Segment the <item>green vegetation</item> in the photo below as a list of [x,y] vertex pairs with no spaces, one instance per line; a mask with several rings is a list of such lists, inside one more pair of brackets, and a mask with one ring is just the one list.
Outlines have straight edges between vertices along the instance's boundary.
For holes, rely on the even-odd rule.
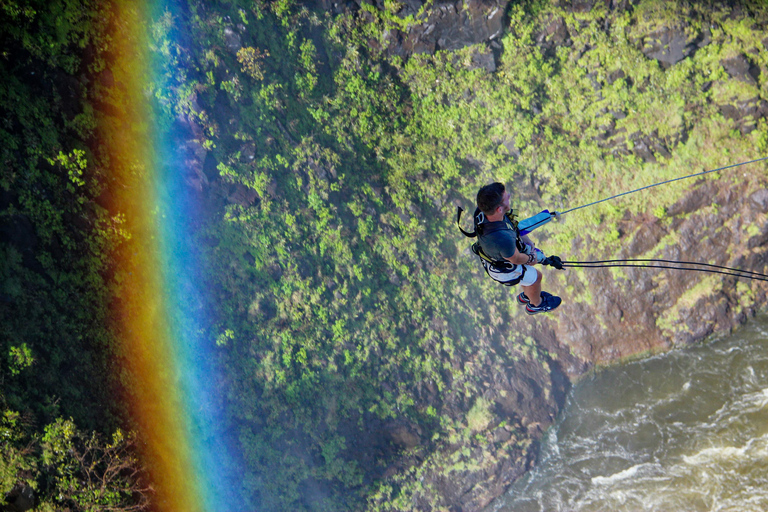
[[57,0],[50,2],[0,2],[0,182],[0,415],[0,499],[11,498],[25,489],[32,489],[38,510],[146,510],[148,494],[139,482],[131,435],[123,435],[118,425],[125,422],[124,412],[113,400],[117,375],[114,371],[115,335],[109,328],[108,308],[113,299],[109,281],[116,267],[109,253],[124,236],[120,229],[120,218],[109,213],[106,203],[109,181],[95,135],[97,83],[105,65],[106,33],[111,17],[108,4]]
[[123,511],[146,509],[149,499],[149,489],[143,488],[139,477],[138,464],[134,456],[135,440],[130,436],[126,437],[119,428],[114,433],[110,442],[95,433],[87,434],[77,428],[71,419],[58,419],[45,427],[42,435],[32,432],[29,425],[30,420],[6,408],[0,422],[0,437],[3,441],[0,451],[0,496],[14,496],[26,488],[32,490],[37,504],[35,510],[46,512],[64,509],[90,511],[108,510]]
[[[541,381],[536,399],[552,404],[552,362],[564,355],[541,348],[532,334],[556,327],[557,315],[518,325],[513,293],[487,280],[454,225],[456,204],[470,210],[478,187],[495,179],[513,184],[521,213],[565,209],[662,180],[750,159],[768,150],[768,127],[764,118],[736,122],[723,107],[765,100],[764,6],[752,6],[749,16],[696,4],[644,1],[628,12],[609,10],[600,2],[588,13],[572,12],[555,2],[525,1],[510,5],[495,72],[476,66],[475,58],[490,51],[485,45],[402,58],[386,53],[388,31],[417,24],[419,16],[400,18],[396,1],[333,15],[289,0],[189,2],[183,10],[152,19],[152,51],[162,59],[161,75],[149,84],[159,125],[168,129],[180,116],[195,121],[195,147],[203,150],[204,191],[211,206],[197,236],[209,264],[203,281],[217,307],[210,340],[228,371],[228,418],[246,464],[241,484],[252,502],[243,508],[275,510],[403,510],[443,506],[438,480],[486,470],[508,458],[521,468],[531,459],[536,421],[502,414],[493,396],[511,400],[493,377],[525,367]],[[93,134],[116,90],[105,70],[110,10],[105,5],[61,0],[47,7],[3,1],[0,101],[0,188],[2,285],[0,354],[6,428],[13,440],[0,473],[5,493],[24,476],[52,505],[88,509],[83,496],[128,503],[124,488],[141,485],[121,471],[108,492],[95,494],[69,458],[98,448],[133,467],[134,461],[116,426],[129,423],[108,392],[117,388],[115,333],[109,330],[108,309],[125,278],[109,255],[137,244],[108,203],[110,177],[103,174],[106,153]],[[566,257],[612,256],[629,245],[644,224],[659,221],[666,234],[646,255],[680,243],[668,212],[695,184],[682,182],[572,213],[565,224],[550,224],[534,237],[545,252]],[[683,26],[690,42],[711,39],[691,56],[666,69],[643,53],[664,28]],[[546,270],[547,285],[564,291],[573,302],[594,300],[588,270],[573,270],[566,277]],[[702,280],[657,322],[660,329],[673,330],[679,310],[692,307],[715,286]],[[755,85],[729,76],[722,61],[743,55],[762,74]],[[765,182],[765,171],[750,169],[749,176],[723,173],[695,183],[719,179],[755,190]],[[679,215],[723,215],[714,198],[698,212]],[[558,22],[569,43],[551,41]],[[66,489],[67,502],[54,502],[54,489]],[[42,431],[18,420],[29,413]],[[752,223],[744,228],[754,237],[763,231]]]
[[[232,374],[231,411],[249,469],[244,486],[269,509],[303,509],[307,482],[321,482],[325,497],[312,505],[322,509],[359,508],[368,495],[372,507],[409,508],[410,494],[429,495],[403,484],[437,465],[429,454],[447,449],[446,404],[455,404],[468,415],[469,429],[453,442],[494,427],[478,372],[468,363],[483,346],[483,326],[506,325],[513,311],[509,291],[483,280],[453,224],[455,203],[469,208],[477,187],[495,178],[518,185],[518,209],[531,214],[544,207],[563,209],[651,183],[753,157],[767,134],[764,119],[744,135],[719,111],[719,103],[765,94],[730,78],[719,61],[761,46],[761,31],[730,22],[729,13],[649,2],[633,13],[610,12],[598,7],[584,14],[539,2],[512,4],[498,69],[494,74],[472,64],[474,55],[487,51],[481,46],[402,59],[385,54],[385,31],[415,22],[397,17],[392,3],[383,12],[368,4],[358,13],[332,15],[289,2],[224,4],[204,10],[192,2],[189,19],[174,20],[177,27],[188,26],[201,47],[175,50],[194,54],[193,68],[172,103],[182,112],[193,102],[223,186],[244,186],[257,192],[252,204],[229,200],[200,233],[209,240],[210,282],[220,305],[220,331],[213,335]],[[547,252],[573,255],[574,239],[589,243],[585,254],[614,255],[634,233],[618,225],[625,216],[662,216],[690,188],[683,184],[601,205],[540,233]],[[698,21],[687,26],[693,41],[707,24],[714,26],[711,44],[667,70],[643,54],[637,42],[654,30],[693,17]],[[398,422],[420,426],[418,450],[381,439],[388,446],[373,456],[371,447],[353,440]],[[546,49],[534,41],[553,19],[561,19],[570,38],[570,45]],[[513,358],[544,366],[547,359],[521,334]],[[392,482],[379,477],[405,459],[416,463]],[[575,286],[569,300],[589,300],[588,286]],[[227,47],[226,30],[239,34],[241,48]],[[172,48],[176,43],[170,39],[156,42],[157,47]],[[764,66],[765,52],[748,54]],[[573,272],[586,285],[587,272]],[[255,155],[243,158],[249,142]],[[648,145],[648,157],[637,150]]]

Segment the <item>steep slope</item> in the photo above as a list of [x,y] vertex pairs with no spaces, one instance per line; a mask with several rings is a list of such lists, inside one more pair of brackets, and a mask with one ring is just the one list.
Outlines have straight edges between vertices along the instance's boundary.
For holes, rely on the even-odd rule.
[[[545,287],[565,297],[565,304],[553,315],[521,316],[510,291],[487,280],[454,225],[456,205],[469,209],[478,186],[497,179],[514,185],[518,209],[532,214],[543,208],[564,209],[650,183],[761,156],[767,149],[764,28],[768,19],[764,7],[624,2],[339,3],[305,6],[282,2],[245,7],[191,3],[188,19],[160,20],[157,45],[179,56],[167,71],[182,77],[168,112],[188,131],[178,156],[191,162],[189,182],[210,200],[210,222],[199,235],[212,263],[208,279],[218,298],[220,332],[209,333],[232,372],[231,421],[249,465],[243,484],[259,506],[275,509],[478,510],[535,463],[536,444],[559,410],[570,381],[593,366],[700,340],[712,332],[733,328],[765,301],[765,286],[653,269],[545,271]],[[654,190],[571,214],[564,225],[550,224],[535,235],[543,250],[574,260],[651,257],[703,261],[764,272],[767,235],[764,164]],[[183,28],[192,32],[186,47],[163,39],[163,32]],[[467,27],[454,41],[450,27],[457,23]]]

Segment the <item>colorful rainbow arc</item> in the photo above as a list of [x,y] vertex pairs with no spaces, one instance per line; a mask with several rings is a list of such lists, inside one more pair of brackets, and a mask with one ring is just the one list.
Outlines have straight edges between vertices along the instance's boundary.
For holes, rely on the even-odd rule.
[[124,385],[128,390],[131,414],[138,428],[142,455],[155,493],[153,509],[167,511],[242,510],[243,506],[237,491],[241,486],[236,473],[237,461],[222,432],[223,412],[216,387],[221,375],[214,366],[214,341],[204,335],[211,322],[199,276],[205,262],[192,242],[192,230],[200,211],[199,199],[183,183],[185,163],[174,160],[173,135],[159,129],[146,95],[144,77],[157,77],[149,49],[149,26],[155,14],[174,11],[170,4],[124,1],[116,7],[110,52],[115,59],[108,65],[116,85],[105,92],[119,113],[101,121],[100,132],[111,169],[113,208],[124,215],[127,229],[133,238],[132,247],[142,247],[131,254],[120,254],[120,296],[115,323],[121,338],[121,355],[125,363]]

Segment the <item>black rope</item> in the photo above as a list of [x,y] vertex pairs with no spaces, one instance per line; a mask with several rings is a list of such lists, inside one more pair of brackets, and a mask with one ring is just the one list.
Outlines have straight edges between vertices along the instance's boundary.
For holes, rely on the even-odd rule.
[[[623,267],[646,268],[657,268],[675,270],[686,270],[713,273],[735,277],[768,282],[768,275],[760,273],[706,263],[650,259],[625,259],[621,260],[581,261],[562,261],[563,268],[600,268]],[[690,266],[681,266],[659,265],[655,263],[666,263],[676,265],[690,265],[710,268],[698,268]]]
[[591,266],[595,264],[618,263],[634,263],[638,262],[647,263],[663,263],[687,265],[694,265],[707,267],[721,269],[768,278],[768,274],[766,274],[750,271],[712,264],[699,262],[678,261],[659,259],[618,259],[614,260],[601,260],[595,261],[567,262],[563,261],[563,264],[569,263],[569,264],[585,266]]

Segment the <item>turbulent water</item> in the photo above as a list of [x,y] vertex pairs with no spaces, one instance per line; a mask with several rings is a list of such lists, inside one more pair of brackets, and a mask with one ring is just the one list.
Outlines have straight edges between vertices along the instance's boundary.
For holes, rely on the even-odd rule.
[[559,420],[548,432],[542,444],[538,467],[516,483],[508,493],[490,506],[487,511],[768,511],[768,316],[761,316],[731,336],[697,347],[676,351],[644,361],[609,369],[579,383],[572,390]]

